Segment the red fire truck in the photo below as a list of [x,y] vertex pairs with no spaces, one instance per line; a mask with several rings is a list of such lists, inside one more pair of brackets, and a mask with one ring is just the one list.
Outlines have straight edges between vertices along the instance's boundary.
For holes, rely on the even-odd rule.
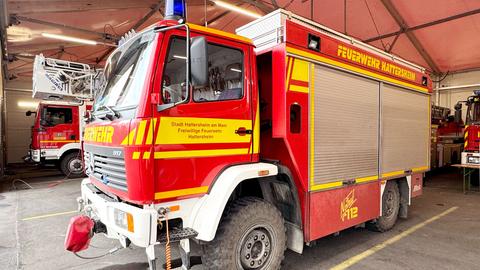
[[50,58],[46,58],[42,55],[37,55],[34,62],[32,94],[33,98],[48,100],[40,103],[36,112],[27,111],[26,116],[35,115],[35,121],[32,130],[32,138],[30,150],[25,160],[43,164],[48,163],[56,163],[67,177],[80,177],[84,175],[84,169],[81,152],[81,135],[84,125],[83,117],[85,112],[92,109],[91,102],[96,85],[100,85],[101,80],[97,80],[99,73],[85,64]]
[[464,150],[462,153],[462,164],[480,164],[480,143],[479,145],[480,137],[480,91],[474,91],[474,95],[470,96],[466,101],[461,101],[456,104],[455,109],[455,122],[461,122],[462,118],[462,104],[464,103],[467,107],[465,123],[464,134]]
[[91,106],[80,105],[68,103],[50,102],[41,102],[38,107],[36,112],[27,111],[26,116],[34,114],[35,118],[31,133],[31,143],[29,152],[25,160],[28,162],[33,162],[43,164],[53,164],[58,165],[60,169],[66,176],[73,177],[81,177],[83,174],[83,163],[81,155],[80,131],[83,115],[86,109],[91,109]]
[[[386,231],[393,227],[398,217],[406,218],[412,198],[422,193],[422,173],[429,170],[431,80],[422,68],[309,20],[283,10],[278,10],[238,29],[237,35],[184,22],[184,10],[172,9],[172,2],[168,1],[164,20],[125,41],[110,55],[106,69],[107,87],[96,96],[91,119],[85,130],[85,164],[88,176],[81,184],[82,196],[78,199],[82,214],[71,219],[65,243],[66,249],[75,252],[87,249],[91,234],[100,233],[118,240],[124,248],[131,244],[145,248],[151,270],[155,268],[155,246],[178,241],[184,269],[189,268],[190,240],[198,242],[203,250],[202,263],[209,269],[279,269],[286,247],[301,254],[304,244],[362,223],[378,231]],[[167,247],[167,262],[170,257]]]

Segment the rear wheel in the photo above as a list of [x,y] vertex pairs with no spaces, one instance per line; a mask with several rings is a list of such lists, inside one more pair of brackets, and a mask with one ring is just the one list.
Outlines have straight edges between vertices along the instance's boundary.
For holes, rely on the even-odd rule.
[[78,178],[83,176],[84,174],[84,167],[80,152],[74,152],[67,154],[61,159],[60,164],[60,168],[63,174],[70,178]]
[[211,242],[203,246],[203,254],[202,259],[203,263],[207,269],[279,269],[284,256],[284,252],[286,247],[286,238],[284,222],[280,212],[271,204],[260,199],[251,197],[247,197],[238,200],[228,207],[219,226],[215,239]]
[[400,206],[400,194],[397,182],[390,180],[392,181],[387,181],[382,198],[382,215],[376,220],[372,222],[367,224],[369,229],[376,231],[382,232],[390,230],[395,224],[397,220]]

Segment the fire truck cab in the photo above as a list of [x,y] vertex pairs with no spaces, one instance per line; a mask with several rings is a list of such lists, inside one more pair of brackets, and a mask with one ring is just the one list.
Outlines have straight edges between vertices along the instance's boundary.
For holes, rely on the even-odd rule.
[[430,137],[430,103],[431,81],[424,69],[287,11],[277,10],[237,30],[237,35],[184,22],[185,10],[166,0],[166,19],[126,40],[111,54],[105,67],[106,87],[97,95],[84,136],[84,154],[87,177],[81,184],[82,194],[78,200],[82,215],[72,218],[65,241],[66,249],[75,252],[86,249],[91,235],[100,234],[119,240],[124,248],[132,244],[145,248],[151,270],[155,268],[155,245],[166,245],[167,264],[170,259],[169,244],[178,241],[184,269],[190,268],[190,240],[198,242],[203,250],[202,262],[208,269],[279,269],[286,247],[301,254],[305,243],[365,222],[380,232],[393,227],[398,217],[407,217],[410,200],[422,192],[422,173],[429,169]]
[[464,133],[464,148],[462,154],[462,164],[480,164],[480,146],[479,142],[480,140],[480,90],[476,90],[478,91],[474,91],[474,95],[470,96],[466,101],[461,101],[456,104],[455,109],[455,122],[462,122],[462,104],[465,104],[466,108],[466,113]]
[[56,164],[64,174],[70,177],[79,177],[83,175],[83,163],[81,155],[80,132],[80,128],[82,119],[86,106],[70,103],[48,102],[41,102],[35,112],[29,111],[25,113],[27,117],[34,115],[35,119],[31,132],[31,142],[29,152],[25,159],[28,162],[33,162],[43,164]]

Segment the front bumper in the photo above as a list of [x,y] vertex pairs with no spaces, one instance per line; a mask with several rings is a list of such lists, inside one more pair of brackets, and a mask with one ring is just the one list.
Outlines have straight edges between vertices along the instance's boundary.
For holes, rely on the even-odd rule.
[[24,157],[25,162],[40,162],[41,160],[41,150],[37,149],[30,149],[27,154],[28,155]]
[[476,152],[462,152],[462,156],[461,163],[465,165],[469,164],[474,165],[480,165],[480,153]]
[[[83,209],[88,216],[95,221],[103,223],[107,230],[106,234],[107,238],[118,239],[123,246],[127,245],[127,239],[137,246],[142,247],[147,247],[156,242],[156,238],[158,214],[154,208],[146,205],[142,208],[133,206],[122,202],[118,202],[114,200],[102,193],[92,185],[88,178],[82,181],[81,187],[83,203]],[[131,214],[133,218],[133,232],[129,231],[128,229],[117,225],[115,221],[115,209]]]
[[[198,234],[190,229],[193,224],[193,220],[195,211],[202,203],[204,197],[198,198],[193,198],[150,205],[145,205],[137,207],[123,202],[115,201],[100,191],[91,183],[90,179],[87,178],[82,181],[81,187],[83,204],[82,205],[83,211],[92,219],[97,222],[101,222],[106,228],[106,236],[113,239],[117,239],[126,247],[127,239],[136,246],[142,247],[146,247],[162,241],[164,235],[157,235],[157,229],[159,221],[164,221],[165,217],[159,215],[159,209],[177,209],[168,213],[168,219],[182,219],[183,228],[176,228],[178,233],[184,236],[180,238],[189,238],[196,237]],[[126,229],[119,226],[115,223],[115,208],[132,215],[134,224],[134,232],[131,232]],[[171,237],[175,238],[175,229],[171,227],[172,231]],[[189,235],[184,235],[187,231]]]

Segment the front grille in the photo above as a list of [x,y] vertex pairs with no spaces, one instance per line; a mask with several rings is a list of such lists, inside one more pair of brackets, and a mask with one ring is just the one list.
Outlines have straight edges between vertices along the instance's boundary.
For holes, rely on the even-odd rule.
[[117,157],[107,156],[89,152],[85,152],[85,166],[87,170],[87,174],[92,176],[106,185],[118,189],[125,191],[128,189],[127,185],[125,167],[125,162],[123,157]]

